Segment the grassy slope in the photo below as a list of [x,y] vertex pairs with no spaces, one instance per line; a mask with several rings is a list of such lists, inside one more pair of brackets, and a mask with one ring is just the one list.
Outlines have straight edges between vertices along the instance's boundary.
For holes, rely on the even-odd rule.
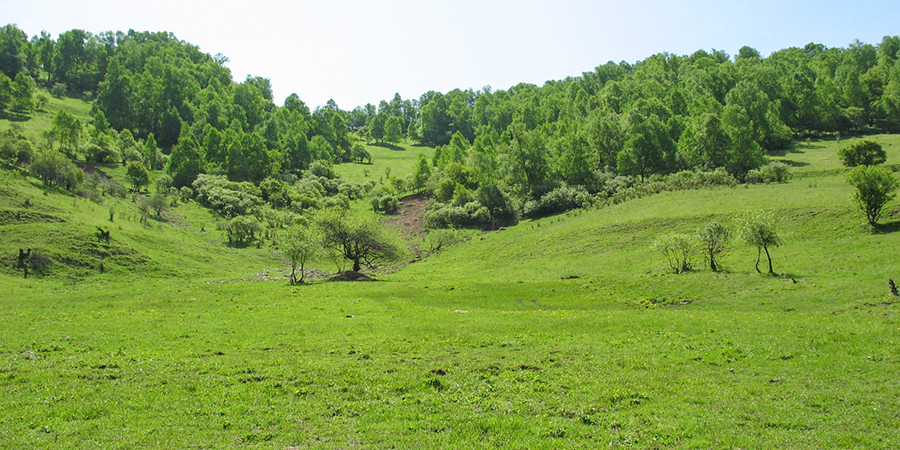
[[348,163],[335,165],[335,173],[343,177],[359,182],[365,182],[371,180],[379,181],[387,177],[388,170],[391,177],[403,178],[413,175],[419,154],[424,154],[430,161],[434,153],[434,149],[429,147],[410,145],[406,143],[402,143],[395,145],[365,145],[366,150],[373,156],[372,164],[364,164]]
[[[848,200],[850,191],[834,164],[837,143],[821,141],[782,156],[812,175],[783,184],[661,194],[611,207],[530,222],[473,239],[373,283],[317,284],[292,288],[284,282],[208,282],[253,274],[271,260],[255,249],[235,250],[207,243],[197,224],[210,219],[193,205],[180,206],[190,233],[162,223],[148,230],[128,219],[117,220],[113,237],[153,262],[116,273],[86,276],[74,286],[59,277],[25,281],[0,273],[0,319],[0,439],[8,446],[127,447],[222,447],[301,448],[390,447],[645,448],[894,448],[900,441],[895,423],[900,415],[897,305],[887,291],[887,278],[900,278],[896,218],[880,233],[871,234]],[[761,277],[753,269],[755,250],[737,244],[723,260],[729,271],[669,275],[648,243],[670,229],[689,232],[713,217],[725,221],[746,209],[773,209],[779,214],[786,245],[774,250],[775,269],[786,278]],[[79,219],[42,227],[80,228],[82,235],[107,220],[106,208],[57,194],[42,196],[38,187],[4,179],[2,184]],[[900,160],[900,145],[887,146],[889,164]],[[169,263],[180,256],[201,262],[191,267]]]
[[0,118],[0,131],[4,131],[15,125],[21,126],[26,136],[33,142],[44,142],[42,132],[51,128],[52,120],[60,111],[64,110],[80,121],[84,125],[90,123],[90,114],[91,104],[74,98],[57,98],[52,96],[45,90],[39,89],[37,94],[46,96],[49,102],[43,109],[28,116]]

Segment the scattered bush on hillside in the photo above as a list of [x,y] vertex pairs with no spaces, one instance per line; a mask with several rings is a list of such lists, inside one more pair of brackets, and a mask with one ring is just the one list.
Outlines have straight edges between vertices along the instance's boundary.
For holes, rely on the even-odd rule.
[[247,245],[256,241],[258,236],[264,231],[262,225],[253,218],[248,216],[238,216],[220,224],[219,228],[225,231],[227,239],[232,245],[241,246]]
[[787,181],[790,175],[789,167],[785,164],[780,162],[772,162],[759,168],[748,171],[745,177],[745,181],[750,184],[769,183],[779,183]]
[[37,178],[42,180],[44,184],[51,187],[55,185],[63,188],[67,190],[73,190],[84,178],[84,172],[58,151],[50,149],[46,149],[37,153],[34,160],[29,167],[31,174]]
[[742,237],[745,242],[756,247],[758,251],[755,267],[760,274],[759,264],[761,257],[761,253],[764,251],[767,257],[768,263],[768,274],[774,275],[769,248],[781,245],[782,240],[778,233],[775,215],[771,212],[767,211],[748,211],[738,218],[738,221]]
[[731,237],[731,230],[726,226],[716,221],[712,221],[697,230],[696,237],[700,242],[708,263],[712,271],[717,271],[720,267],[717,261],[717,256],[725,252],[727,248],[727,244]]
[[309,167],[308,172],[313,175],[324,178],[331,179],[335,178],[335,176],[332,163],[326,160],[316,160],[311,163]]
[[156,192],[168,193],[173,186],[174,181],[172,177],[168,174],[162,173],[158,178],[156,182]]
[[898,181],[890,170],[885,167],[862,165],[854,168],[847,175],[847,180],[856,190],[853,195],[853,199],[865,216],[870,225],[875,226],[882,215],[885,205],[890,201],[895,198],[898,187]]
[[262,194],[259,188],[249,182],[235,182],[227,180],[224,176],[216,175],[200,174],[192,185],[195,192],[197,201],[226,217],[240,216],[256,212],[263,205]]
[[564,184],[556,188],[545,194],[538,200],[527,201],[523,207],[523,216],[531,218],[537,218],[557,214],[579,208],[585,208],[591,206],[593,199],[591,195],[581,186],[577,186],[571,187]]
[[[630,177],[614,177],[613,182],[628,187],[616,188],[606,200],[607,203],[617,204],[626,201],[644,197],[662,192],[690,189],[697,189],[721,187],[733,187],[739,184],[737,180],[724,169],[720,168],[712,171],[684,171],[669,175],[653,175],[642,183],[636,182]],[[608,184],[605,191],[610,192]]]
[[455,227],[459,228],[474,227],[480,227],[485,228],[492,225],[491,216],[489,210],[477,201],[473,201],[461,206],[455,206],[448,204],[437,204],[425,214],[425,223],[428,228],[446,228]]
[[19,248],[16,267],[22,269],[24,278],[28,278],[29,272],[36,273],[42,276],[45,275],[53,263],[52,259],[42,253],[42,251],[38,249],[29,249],[25,250]]
[[886,154],[881,145],[871,140],[864,139],[842,148],[838,150],[838,155],[842,163],[848,167],[854,167],[864,165],[874,165],[883,164],[886,160]]
[[161,217],[163,212],[168,211],[168,205],[167,196],[161,192],[157,192],[151,196],[146,200],[149,208],[155,213],[157,217]]
[[[313,229],[307,226],[301,226],[297,225],[289,228],[287,233],[281,244],[283,255],[288,258],[291,267],[290,284],[304,283],[305,275],[305,265],[317,255],[322,248],[322,244],[321,237],[316,234]],[[298,269],[300,274],[299,279],[296,275]]]
[[455,244],[466,240],[467,235],[466,231],[453,228],[446,228],[442,229],[434,229],[428,232],[423,241],[422,246],[430,252],[436,252]]
[[81,148],[81,153],[84,154],[86,161],[100,164],[117,163],[120,158],[119,152],[115,147],[112,139],[105,135],[103,137],[87,143]]
[[375,213],[392,214],[396,213],[400,203],[399,197],[392,190],[385,187],[378,187],[372,191],[369,202]]
[[148,170],[141,161],[130,161],[126,167],[126,177],[135,192],[141,192],[144,187],[150,184],[150,174]]
[[660,237],[654,241],[653,246],[660,254],[662,254],[671,270],[676,274],[683,273],[692,270],[692,264],[691,259],[694,249],[694,241],[690,236],[676,233],[671,233]]
[[35,151],[33,145],[25,136],[13,129],[9,129],[0,134],[0,159],[8,165],[22,167],[31,163],[35,155]]

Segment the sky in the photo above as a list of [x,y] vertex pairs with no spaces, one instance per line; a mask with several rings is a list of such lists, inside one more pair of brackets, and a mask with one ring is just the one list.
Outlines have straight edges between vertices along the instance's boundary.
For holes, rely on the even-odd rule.
[[831,47],[847,47],[855,40],[877,45],[885,35],[900,35],[900,4],[895,0],[733,0],[684,0],[662,1],[636,0],[517,0],[402,1],[398,0],[252,0],[191,1],[187,0],[81,0],[77,2],[45,0],[0,0],[0,24],[13,23],[31,37],[47,30],[55,38],[62,32],[76,28],[95,33],[106,31],[167,31],[212,55],[224,53],[236,82],[250,75],[270,78],[278,105],[293,92],[314,109],[332,99],[344,110],[393,98],[397,92],[405,99],[416,98],[430,90],[445,92],[455,89],[506,89],[522,82],[538,85],[588,71],[608,61],[633,63],[663,51],[684,56],[700,50],[718,49],[734,55],[745,45],[758,49],[763,56],[787,47],[801,47],[813,41]]

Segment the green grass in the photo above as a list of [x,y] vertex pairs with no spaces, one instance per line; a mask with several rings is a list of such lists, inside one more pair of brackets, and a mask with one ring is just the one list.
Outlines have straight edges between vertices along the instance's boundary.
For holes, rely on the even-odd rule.
[[25,136],[35,143],[44,143],[45,139],[41,133],[51,128],[53,118],[63,109],[86,126],[91,120],[90,112],[91,104],[75,98],[56,98],[43,89],[37,89],[37,95],[44,95],[48,100],[47,105],[41,110],[36,111],[26,116],[14,116],[0,117],[0,133],[14,126],[21,126]]
[[[886,280],[900,280],[900,218],[889,216],[880,230],[870,230],[854,207],[836,155],[837,142],[814,142],[785,154],[805,176],[780,184],[664,193],[607,207],[542,219],[478,236],[369,283],[315,283],[291,288],[286,281],[259,281],[255,274],[282,266],[267,248],[234,249],[223,245],[212,215],[192,202],[174,207],[170,219],[143,225],[130,198],[94,205],[6,172],[0,174],[0,218],[27,217],[28,223],[2,224],[0,302],[0,446],[12,448],[474,448],[896,448],[900,442],[900,314]],[[754,249],[735,242],[721,260],[727,270],[713,274],[697,259],[695,271],[673,276],[649,243],[669,230],[689,233],[713,218],[727,223],[747,209],[775,210],[786,243],[772,251],[778,278],[756,274]],[[40,244],[58,255],[73,249],[86,264],[55,268],[49,277],[24,280],[9,265],[17,247]],[[107,250],[93,235],[96,226],[110,227],[119,260],[99,275],[92,255]],[[397,151],[370,147],[377,165],[379,150],[398,157],[391,175],[410,173],[418,148]],[[359,177],[366,165],[344,164],[335,169],[346,177]],[[887,147],[889,165],[900,157],[893,144]],[[113,224],[107,219],[110,204],[118,211]],[[883,143],[894,143],[896,136],[876,136]]]
[[807,176],[826,173],[834,173],[847,169],[841,163],[837,153],[839,149],[850,145],[862,139],[872,140],[883,146],[887,156],[887,164],[900,164],[900,135],[874,135],[870,136],[847,138],[839,140],[832,139],[812,140],[797,143],[794,147],[771,156],[772,160],[783,162],[791,167],[792,172],[799,176]]
[[402,179],[413,174],[420,154],[424,154],[430,161],[434,153],[434,149],[430,147],[411,145],[407,143],[370,145],[365,146],[366,150],[371,154],[373,159],[371,164],[346,163],[335,165],[335,173],[340,176],[356,182],[364,183],[370,180],[378,181],[387,179],[388,175]]

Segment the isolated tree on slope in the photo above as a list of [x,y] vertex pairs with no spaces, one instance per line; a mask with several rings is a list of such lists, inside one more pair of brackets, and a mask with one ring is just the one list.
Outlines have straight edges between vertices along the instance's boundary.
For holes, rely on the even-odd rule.
[[850,171],[847,175],[847,181],[857,189],[853,197],[860,209],[865,215],[870,225],[875,226],[883,212],[884,206],[896,196],[895,192],[898,187],[898,182],[891,170],[885,167],[862,165]]
[[362,264],[372,265],[378,262],[389,262],[396,261],[402,258],[405,249],[400,239],[390,234],[375,216],[334,208],[322,211],[315,217],[314,222],[322,234],[322,244],[325,250],[335,256],[353,262],[352,271],[357,272],[362,269]]
[[762,252],[764,251],[767,257],[768,263],[768,274],[774,275],[771,256],[770,257],[769,247],[776,247],[782,244],[782,240],[778,233],[774,214],[770,212],[748,212],[739,218],[742,237],[748,244],[756,246],[758,251],[758,255],[755,267],[758,272],[762,273],[759,268],[759,264]]
[[731,237],[731,232],[728,227],[716,221],[713,221],[697,230],[697,237],[702,244],[705,253],[709,262],[711,271],[717,271],[719,267],[716,260],[716,256],[722,253],[726,250],[726,246]]
[[[319,237],[309,227],[293,226],[288,232],[282,242],[284,255],[289,259],[291,267],[290,284],[303,284],[305,275],[305,265],[316,256],[322,245]],[[296,275],[298,269],[300,274],[299,280]]]

